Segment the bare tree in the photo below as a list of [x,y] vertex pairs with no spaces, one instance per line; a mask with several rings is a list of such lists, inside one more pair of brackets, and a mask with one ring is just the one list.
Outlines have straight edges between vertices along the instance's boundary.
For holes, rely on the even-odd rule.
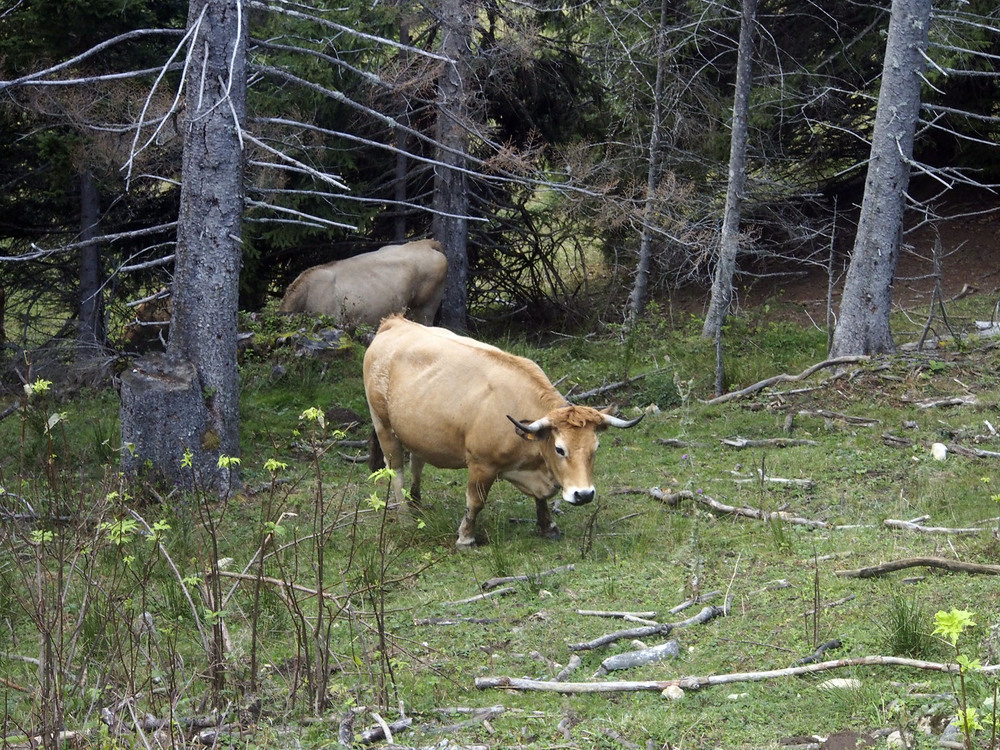
[[85,244],[81,249],[80,260],[80,303],[78,336],[79,352],[82,357],[93,356],[105,342],[103,298],[100,243],[97,239],[100,233],[100,199],[92,170],[85,168],[80,174],[81,238]]
[[[702,328],[702,338],[720,340],[722,326],[731,306],[732,294],[732,280],[736,270],[736,263],[739,250],[741,209],[745,189],[749,107],[752,78],[753,47],[755,35],[757,0],[743,0],[734,101],[729,166],[729,174],[719,252],[714,277],[709,308]],[[721,392],[721,363],[717,362],[716,391]]]
[[649,144],[649,153],[646,194],[638,260],[635,277],[626,312],[626,324],[631,325],[641,316],[647,300],[654,232],[652,224],[655,211],[656,191],[660,176],[661,127],[664,83],[666,63],[665,54],[667,17],[669,5],[668,0],[661,0],[660,21],[657,31],[656,56],[657,63],[654,87],[652,121]]
[[907,188],[909,182],[915,131],[920,111],[921,91],[931,17],[931,0],[893,0],[879,98],[872,139],[871,151],[858,229],[839,309],[839,319],[834,333],[830,357],[894,351],[889,321],[892,299],[892,285],[899,253]]

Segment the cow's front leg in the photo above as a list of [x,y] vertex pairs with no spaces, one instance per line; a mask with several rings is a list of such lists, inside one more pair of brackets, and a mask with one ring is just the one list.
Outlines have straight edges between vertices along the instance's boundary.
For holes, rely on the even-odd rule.
[[483,507],[490,489],[496,478],[495,474],[479,467],[470,466],[467,488],[466,507],[466,512],[459,527],[456,545],[459,549],[468,549],[475,546],[475,525],[477,516]]
[[542,535],[548,538],[556,540],[561,538],[562,534],[558,527],[552,520],[549,505],[547,499],[541,498],[535,498],[536,506],[536,514],[538,526]]

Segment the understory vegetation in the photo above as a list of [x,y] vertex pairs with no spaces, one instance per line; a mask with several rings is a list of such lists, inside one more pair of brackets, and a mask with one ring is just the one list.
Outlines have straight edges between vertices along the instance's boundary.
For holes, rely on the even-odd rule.
[[[839,731],[902,731],[908,747],[935,747],[948,722],[966,720],[951,736],[960,747],[998,747],[992,728],[998,672],[979,669],[1000,662],[1000,435],[1000,346],[963,332],[990,315],[987,298],[971,296],[949,314],[958,337],[932,348],[832,367],[737,398],[713,402],[715,347],[699,338],[695,321],[666,324],[656,310],[636,328],[591,336],[494,334],[493,343],[536,360],[563,392],[647,417],[633,429],[605,435],[596,465],[597,502],[558,514],[563,539],[548,541],[534,531],[534,503],[503,482],[494,487],[479,522],[478,549],[456,553],[453,539],[464,509],[464,472],[426,469],[422,507],[403,512],[392,505],[386,472],[371,475],[363,459],[370,427],[362,384],[360,344],[320,357],[297,357],[276,322],[261,318],[241,367],[242,455],[230,460],[235,490],[227,500],[119,477],[118,398],[112,389],[75,389],[35,379],[0,429],[0,682],[3,747],[28,747],[36,737],[100,747],[174,747],[213,742],[250,747],[322,747],[391,742],[407,747],[678,748],[803,746]],[[780,373],[797,374],[826,357],[825,331],[746,315],[731,320],[725,338],[726,385],[730,393]],[[504,688],[502,678],[552,681],[578,656],[581,664],[559,678],[567,683],[656,682],[787,669],[843,659],[845,664],[754,679],[596,693]],[[606,658],[637,649],[628,636],[591,649],[575,647],[615,631],[684,620],[707,610],[697,621],[640,638],[648,648],[676,638],[676,656],[595,677]],[[855,572],[913,557],[925,562],[891,571]],[[967,571],[927,564],[926,558],[983,566]],[[961,673],[933,669],[964,660]]]

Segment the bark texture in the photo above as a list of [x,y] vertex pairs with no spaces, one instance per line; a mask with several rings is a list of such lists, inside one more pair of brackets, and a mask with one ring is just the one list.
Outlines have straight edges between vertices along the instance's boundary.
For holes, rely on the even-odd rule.
[[[237,353],[238,280],[241,263],[241,232],[244,189],[241,133],[246,110],[246,16],[239,0],[190,0],[188,25],[199,27],[192,41],[194,51],[187,81],[182,180],[167,362],[178,372],[194,370],[191,387],[175,388],[169,379],[142,379],[141,373],[155,370],[157,365],[137,362],[135,377],[122,379],[122,441],[135,447],[137,460],[144,465],[147,459],[164,477],[224,493],[231,488],[230,469],[218,466],[220,456],[239,456]],[[182,468],[177,462],[177,450],[192,452],[191,466]],[[203,400],[203,410],[190,405],[191,392]],[[141,403],[163,403],[148,411]]]
[[467,87],[471,31],[471,2],[467,0],[442,0],[440,4],[442,23],[441,53],[451,60],[442,67],[439,82],[439,101],[437,118],[438,162],[435,167],[433,236],[440,242],[448,260],[448,273],[441,309],[441,325],[463,332],[467,325],[468,243],[468,216],[469,199],[466,173],[468,101]]
[[870,157],[857,234],[846,279],[830,353],[831,358],[852,355],[890,352],[895,350],[889,323],[895,269],[897,265],[916,124],[919,116],[921,87],[931,14],[931,0],[893,0]]
[[80,359],[96,356],[105,341],[105,337],[100,245],[96,239],[100,233],[100,204],[97,186],[90,169],[84,169],[80,176],[81,237],[87,244],[81,249],[80,262],[80,298],[78,340]]

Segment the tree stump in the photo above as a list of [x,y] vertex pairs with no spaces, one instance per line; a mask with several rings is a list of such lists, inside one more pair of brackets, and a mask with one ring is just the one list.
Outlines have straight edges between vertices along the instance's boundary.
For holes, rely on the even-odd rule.
[[[211,428],[208,406],[194,364],[186,360],[170,359],[164,354],[155,353],[135,360],[131,369],[121,375],[120,410],[122,445],[121,466],[127,477],[161,481],[187,489],[224,487],[229,483],[229,468],[220,468],[211,458],[214,451],[216,456],[220,438]],[[191,453],[190,466],[184,466],[186,453]]]

